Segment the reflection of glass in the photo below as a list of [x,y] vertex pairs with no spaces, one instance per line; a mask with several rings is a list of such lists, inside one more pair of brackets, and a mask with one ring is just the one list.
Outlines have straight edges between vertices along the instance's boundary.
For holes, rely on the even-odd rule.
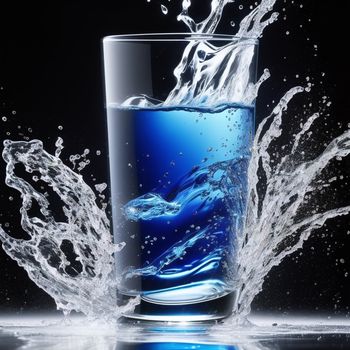
[[189,343],[168,342],[150,343],[125,343],[120,342],[117,345],[115,350],[240,350],[237,347],[229,345],[203,344]]
[[[242,327],[226,324],[206,325],[202,322],[196,323],[179,324],[156,322],[127,322],[107,325],[89,321],[83,318],[72,317],[69,325],[63,324],[59,318],[26,317],[0,317],[0,349],[36,350],[41,349],[71,350],[191,350],[286,350],[315,349],[319,350],[340,349],[350,349],[350,331],[349,322],[345,319],[339,319],[335,322],[328,324],[322,319],[290,319],[286,318],[260,319],[259,326]],[[272,326],[272,322],[277,322],[279,326]]]
[[[185,105],[166,107],[159,101],[164,101],[175,84],[173,70],[189,42],[200,42],[218,47],[224,47],[236,40],[238,47],[249,47],[254,55],[257,46],[256,40],[218,36],[202,36],[178,35],[113,36],[104,39],[104,53],[110,170],[112,198],[113,230],[116,242],[125,242],[126,246],[117,257],[118,291],[119,304],[124,304],[131,298],[141,295],[141,304],[128,317],[151,320],[201,320],[218,319],[228,316],[233,308],[236,292],[233,283],[235,238],[242,227],[246,203],[247,171],[254,128],[254,106],[246,106],[238,101],[218,105]],[[247,79],[254,83],[256,63],[253,59],[247,68]]]

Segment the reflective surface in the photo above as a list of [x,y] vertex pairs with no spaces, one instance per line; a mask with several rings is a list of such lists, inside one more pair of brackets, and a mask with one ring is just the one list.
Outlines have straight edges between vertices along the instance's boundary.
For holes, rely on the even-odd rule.
[[65,320],[54,317],[13,317],[0,317],[0,350],[24,349],[35,350],[45,349],[64,350],[85,350],[89,349],[104,350],[255,350],[328,349],[350,349],[350,322],[346,319],[339,319],[329,320],[325,318],[312,319],[308,318],[294,318],[258,317],[252,318],[256,325],[242,326],[236,326],[228,324],[181,324],[176,326],[172,324],[129,322],[117,325],[103,324],[81,318],[74,318],[70,320]]

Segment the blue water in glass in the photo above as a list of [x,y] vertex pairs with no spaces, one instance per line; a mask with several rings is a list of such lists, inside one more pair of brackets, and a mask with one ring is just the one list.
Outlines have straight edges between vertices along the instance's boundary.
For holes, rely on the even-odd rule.
[[126,246],[117,257],[117,274],[120,279],[118,292],[126,296],[141,295],[147,302],[165,305],[184,305],[200,303],[227,295],[233,289],[235,242],[236,234],[243,228],[247,191],[247,172],[254,127],[254,108],[245,106],[227,105],[214,110],[174,108],[164,109],[130,109],[108,108],[109,153],[112,197],[113,229],[116,242],[125,242]]

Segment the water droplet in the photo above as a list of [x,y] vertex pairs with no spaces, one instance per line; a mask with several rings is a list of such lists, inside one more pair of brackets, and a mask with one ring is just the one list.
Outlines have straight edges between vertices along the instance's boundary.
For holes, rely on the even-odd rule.
[[95,188],[100,194],[107,188],[107,184],[105,183],[100,183],[102,184],[97,184],[96,183]]
[[234,21],[232,20],[230,23],[231,26],[234,27],[236,25]]
[[244,6],[243,5],[239,5],[239,9],[242,10],[243,10]]
[[2,121],[6,122],[7,121],[7,117],[3,116],[5,117],[2,117]]
[[168,14],[168,8],[166,6],[162,5],[161,4],[161,9],[163,14],[166,15]]
[[59,125],[61,126],[58,126],[59,131],[60,130],[63,130],[63,126]]

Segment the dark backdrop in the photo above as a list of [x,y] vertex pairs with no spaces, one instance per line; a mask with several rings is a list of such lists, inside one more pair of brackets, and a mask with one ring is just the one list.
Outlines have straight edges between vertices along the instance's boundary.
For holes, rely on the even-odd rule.
[[[107,181],[107,160],[100,39],[104,36],[112,34],[150,32],[181,32],[186,30],[182,24],[176,21],[176,15],[180,10],[180,1],[163,2],[170,8],[167,17],[160,12],[160,1],[133,0],[121,1],[101,0],[97,1],[63,0],[22,2],[13,0],[0,2],[0,140],[7,138],[19,140],[25,137],[38,138],[44,141],[46,149],[54,151],[54,143],[58,136],[63,137],[65,144],[63,159],[67,160],[70,154],[81,153],[86,147],[90,149],[92,165],[82,172],[88,183]],[[338,127],[337,123],[349,123],[350,100],[347,87],[349,78],[346,48],[349,34],[348,23],[349,3],[339,0],[331,3],[319,0],[289,1],[278,0],[277,10],[282,13],[280,20],[269,28],[261,41],[259,70],[269,67],[273,76],[262,89],[258,102],[257,117],[260,121],[271,109],[271,101],[279,99],[284,91],[298,83],[305,83],[306,76],[313,77],[316,85],[312,95],[304,98],[309,103],[314,103],[309,109],[316,112],[319,98],[326,94],[333,102],[327,124],[323,121],[318,130],[320,141],[329,138],[328,131]],[[350,268],[350,236],[346,233],[350,230],[349,217],[332,221],[324,228],[315,233],[302,252],[297,253],[272,271],[254,305],[256,310],[291,312],[317,312],[347,315],[350,298],[350,277],[345,277]],[[0,250],[0,312],[12,312],[53,310],[55,306],[52,300],[29,280],[25,273]],[[0,165],[0,223],[17,238],[21,236],[18,211],[20,201],[18,194],[4,186],[5,169],[3,161]],[[245,5],[245,10],[234,10],[235,6],[228,6],[220,31],[224,33],[235,33],[229,22],[233,17],[236,22],[247,11],[250,1],[236,1]],[[204,19],[209,9],[209,1],[193,0],[194,6],[192,14]],[[337,202],[344,204],[349,199],[348,188],[338,187]],[[348,159],[337,167],[349,175],[350,164]],[[298,113],[302,112],[305,101],[297,100],[293,107]],[[96,156],[96,150],[101,150],[102,156]],[[345,260],[343,264],[339,262],[341,258]],[[323,72],[327,74],[321,78]]]

